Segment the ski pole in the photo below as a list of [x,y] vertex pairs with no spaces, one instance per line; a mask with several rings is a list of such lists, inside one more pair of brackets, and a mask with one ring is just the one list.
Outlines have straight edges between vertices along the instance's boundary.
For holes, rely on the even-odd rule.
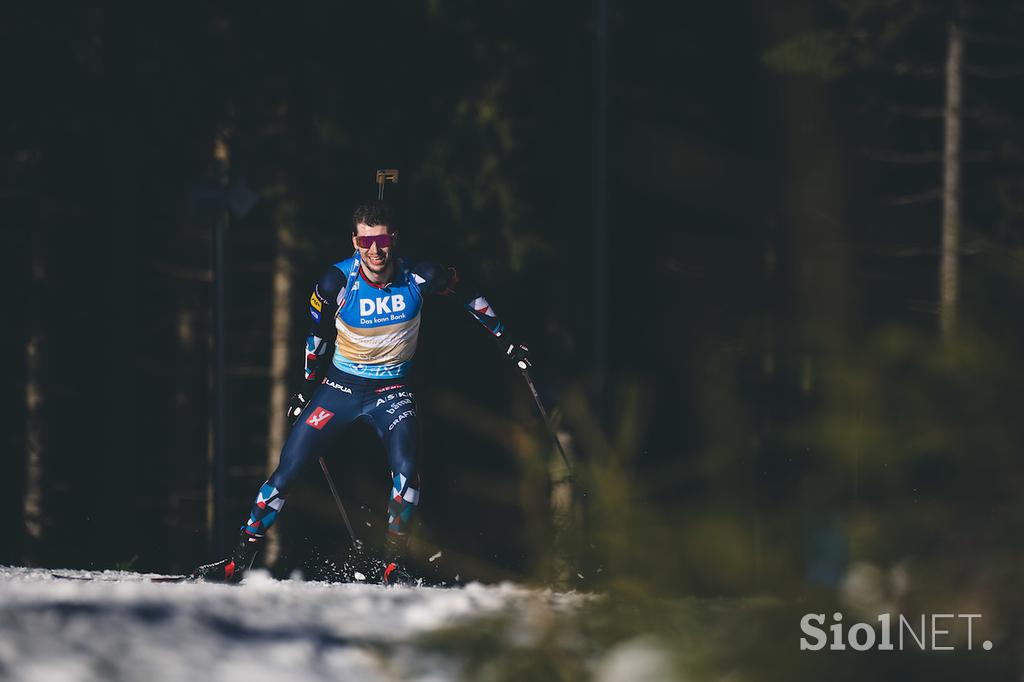
[[549,421],[547,412],[543,405],[538,393],[526,367],[520,367],[520,370],[529,388],[535,402],[549,433],[554,441],[561,456],[567,467],[568,473],[568,480],[574,483],[573,469],[565,451],[557,435]]
[[358,544],[358,541],[351,525],[349,519],[325,462],[324,458],[320,456],[319,462],[334,499],[340,512],[353,544]]

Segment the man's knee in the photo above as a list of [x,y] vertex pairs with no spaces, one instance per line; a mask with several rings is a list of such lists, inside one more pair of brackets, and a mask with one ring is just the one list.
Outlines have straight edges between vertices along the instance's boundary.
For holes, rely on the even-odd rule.
[[268,479],[267,483],[278,491],[283,496],[285,495],[292,478],[289,471],[282,471],[281,467],[278,467]]

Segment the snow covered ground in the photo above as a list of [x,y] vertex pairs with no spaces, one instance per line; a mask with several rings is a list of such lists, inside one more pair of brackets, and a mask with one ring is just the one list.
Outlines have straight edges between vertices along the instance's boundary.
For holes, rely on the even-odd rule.
[[[90,580],[58,579],[50,570],[0,566],[0,680],[26,681],[75,680],[361,680],[454,680],[475,678],[481,669],[467,669],[465,647],[436,645],[448,632],[500,618],[516,626],[502,629],[502,636],[528,640],[541,636],[543,628],[535,625],[581,605],[587,597],[531,589],[509,584],[490,586],[472,584],[456,588],[384,588],[376,585],[278,581],[257,570],[240,586],[147,582],[137,574],[118,572],[56,571],[61,575],[94,578]],[[614,660],[603,666],[615,680]]]
[[1019,679],[1019,656],[1009,644],[993,651],[905,652],[887,655],[799,651],[800,619],[809,602],[766,596],[727,598],[668,597],[644,593],[633,586],[602,596],[552,592],[513,584],[386,588],[362,583],[329,583],[295,580],[277,581],[261,570],[252,572],[241,586],[150,582],[136,573],[61,570],[57,574],[84,579],[55,578],[50,570],[0,566],[0,682],[223,680],[230,682],[325,680],[543,682],[550,680],[592,680],[596,682],[669,682],[676,680],[782,681],[820,679],[849,681],[871,679]]

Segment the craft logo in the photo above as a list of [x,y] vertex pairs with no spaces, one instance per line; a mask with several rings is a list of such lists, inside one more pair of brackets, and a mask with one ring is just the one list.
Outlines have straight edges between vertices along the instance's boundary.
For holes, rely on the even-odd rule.
[[314,410],[306,420],[306,424],[309,425],[318,430],[322,430],[323,426],[334,416],[333,412],[328,411],[321,407],[314,408]]
[[390,424],[388,430],[390,431],[394,429],[401,421],[409,417],[417,415],[414,409],[410,409],[403,412]]

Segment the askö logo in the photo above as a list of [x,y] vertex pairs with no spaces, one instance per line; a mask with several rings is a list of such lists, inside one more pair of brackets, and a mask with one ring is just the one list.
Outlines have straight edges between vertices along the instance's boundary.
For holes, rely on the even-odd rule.
[[406,306],[403,294],[393,294],[395,295],[381,297],[372,299],[366,298],[360,299],[360,315],[367,316],[376,314],[378,315],[401,312],[405,310]]

